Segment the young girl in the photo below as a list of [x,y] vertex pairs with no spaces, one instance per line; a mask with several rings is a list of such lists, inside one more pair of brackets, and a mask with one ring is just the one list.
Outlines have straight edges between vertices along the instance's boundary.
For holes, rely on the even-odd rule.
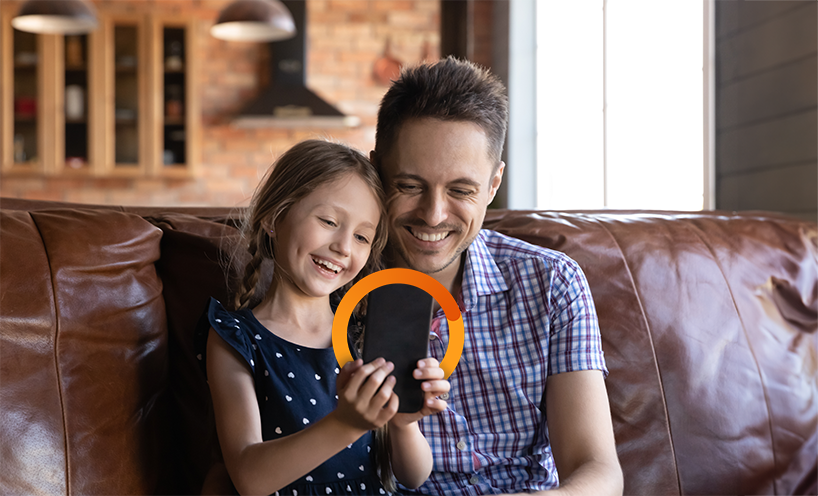
[[[392,391],[394,377],[388,375],[394,366],[380,358],[364,365],[360,359],[339,369],[331,344],[333,314],[329,296],[340,288],[346,289],[376,268],[386,235],[383,194],[376,171],[362,154],[343,145],[311,139],[296,145],[281,156],[252,200],[243,232],[250,259],[233,305],[239,310],[229,311],[212,298],[208,312],[211,327],[206,340],[206,369],[213,402],[217,431],[227,470],[239,494],[384,494],[393,487],[390,470],[402,485],[413,488],[425,481],[431,470],[431,452],[416,423],[421,417],[444,410],[447,402],[436,398],[450,389],[436,360],[430,357],[419,362],[414,377],[422,381],[426,399],[423,410],[415,414],[396,414],[399,399]],[[258,287],[264,261],[274,263],[272,282],[267,289]],[[388,424],[389,437],[380,454],[371,432]],[[373,458],[378,454],[381,480]]]

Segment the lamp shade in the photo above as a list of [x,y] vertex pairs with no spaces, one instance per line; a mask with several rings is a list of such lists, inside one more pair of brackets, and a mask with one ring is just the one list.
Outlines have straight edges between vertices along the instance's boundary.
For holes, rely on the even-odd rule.
[[85,0],[29,0],[22,5],[18,14],[11,22],[12,26],[18,30],[41,34],[82,34],[94,30],[97,26],[96,13],[94,7]]
[[281,40],[293,37],[296,32],[294,21],[290,11],[279,0],[236,0],[222,10],[216,23],[211,29],[211,35],[220,39],[232,41],[249,41],[256,42]]

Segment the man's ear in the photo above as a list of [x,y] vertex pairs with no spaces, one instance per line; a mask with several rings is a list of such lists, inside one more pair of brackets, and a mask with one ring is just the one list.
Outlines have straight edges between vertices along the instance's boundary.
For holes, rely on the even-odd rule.
[[492,202],[502,182],[502,179],[505,166],[505,163],[501,161],[495,173],[492,177],[490,183],[489,196],[489,200],[488,204]]

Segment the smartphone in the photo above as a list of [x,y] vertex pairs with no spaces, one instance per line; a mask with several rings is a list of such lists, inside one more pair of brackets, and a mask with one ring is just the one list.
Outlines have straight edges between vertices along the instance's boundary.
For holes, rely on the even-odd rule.
[[369,292],[364,325],[363,360],[366,364],[379,357],[383,358],[394,363],[395,367],[392,373],[397,379],[393,389],[399,399],[399,412],[410,413],[419,411],[423,407],[424,394],[421,388],[421,382],[413,377],[412,373],[417,366],[417,362],[427,356],[433,304],[432,296],[419,288],[404,284],[389,284]]

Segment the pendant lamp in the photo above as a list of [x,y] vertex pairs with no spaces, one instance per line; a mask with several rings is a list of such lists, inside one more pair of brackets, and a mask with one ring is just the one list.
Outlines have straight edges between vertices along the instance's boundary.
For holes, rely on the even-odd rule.
[[96,12],[93,6],[85,0],[28,0],[22,5],[18,14],[11,22],[12,26],[17,30],[40,34],[83,34],[93,30],[97,27],[97,21]]
[[211,35],[222,40],[259,42],[268,41],[277,41],[293,37],[296,31],[292,15],[285,5],[278,0],[236,0],[222,10],[216,23],[210,30]]

